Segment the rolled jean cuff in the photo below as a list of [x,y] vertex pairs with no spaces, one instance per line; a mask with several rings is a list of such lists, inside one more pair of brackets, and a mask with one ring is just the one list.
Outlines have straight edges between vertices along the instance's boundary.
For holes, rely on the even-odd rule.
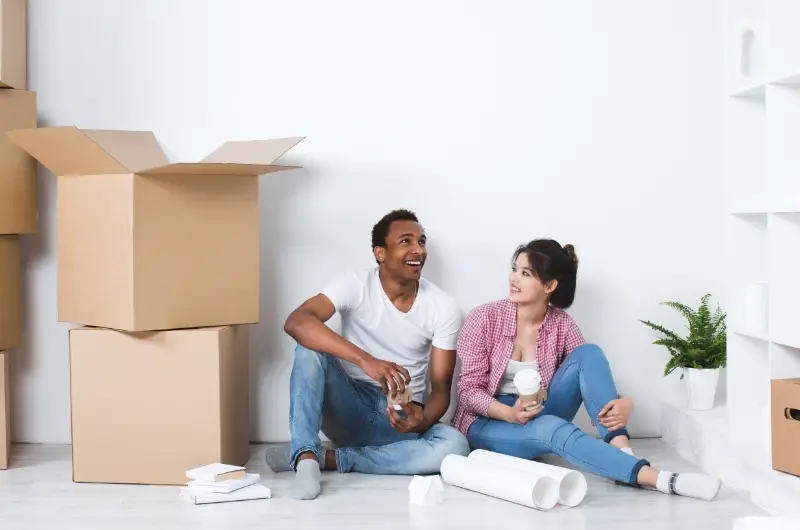
[[608,432],[604,437],[604,443],[608,443],[612,440],[618,436],[624,436],[630,439],[630,436],[626,428],[622,428],[612,431]]
[[296,470],[296,464],[299,456],[304,453],[309,452],[313,452],[316,456],[320,464],[324,466],[325,458],[325,453],[321,446],[307,445],[308,446],[303,446],[298,449],[291,454],[289,464],[292,470]]
[[651,465],[649,461],[645,459],[640,459],[634,466],[631,472],[629,479],[629,483],[633,485],[638,485],[638,475],[642,467]]
[[340,448],[334,449],[334,453],[336,465],[336,470],[340,473],[346,473],[346,467],[345,456]]

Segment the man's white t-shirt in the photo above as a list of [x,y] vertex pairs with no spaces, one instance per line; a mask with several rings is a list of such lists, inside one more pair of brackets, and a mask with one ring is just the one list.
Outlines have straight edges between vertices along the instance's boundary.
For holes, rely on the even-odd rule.
[[[331,283],[322,293],[329,298],[340,315],[342,324],[342,336],[376,358],[395,363],[407,369],[412,380],[411,385],[414,400],[424,402],[430,353],[432,347],[450,350],[456,350],[457,337],[462,323],[462,314],[455,300],[441,289],[429,281],[421,278],[416,299],[408,313],[403,313],[394,306],[384,291],[379,279],[378,267],[346,275]],[[379,384],[368,376],[355,364],[342,360],[342,364],[347,374],[354,379]]]

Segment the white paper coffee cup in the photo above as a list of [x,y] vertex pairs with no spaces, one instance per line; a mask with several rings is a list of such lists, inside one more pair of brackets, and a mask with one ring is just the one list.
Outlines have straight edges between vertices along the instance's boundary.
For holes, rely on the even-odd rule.
[[[513,381],[518,393],[519,397],[522,402],[531,401],[536,401],[541,387],[541,377],[538,371],[530,368],[526,368],[517,372]],[[526,410],[530,410],[534,407],[527,407]]]

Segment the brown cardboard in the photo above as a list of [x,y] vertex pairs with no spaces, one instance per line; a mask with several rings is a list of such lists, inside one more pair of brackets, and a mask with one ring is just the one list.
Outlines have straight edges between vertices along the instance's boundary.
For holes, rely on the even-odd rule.
[[27,0],[0,0],[0,88],[7,89],[9,88],[23,90],[27,88]]
[[[37,188],[36,161],[27,153],[13,142],[4,134],[0,134],[0,234],[27,234],[35,232],[37,228]],[[35,128],[37,124],[37,96],[35,92],[19,90],[0,89],[0,132],[23,128]]]
[[10,369],[9,356],[8,352],[0,351],[0,469],[8,469],[9,465],[11,446],[10,401]]
[[273,163],[302,139],[294,138],[246,142],[228,142],[199,163],[169,163],[152,133],[133,131],[85,131],[69,126],[12,131],[6,135],[58,176],[58,300],[60,321],[131,331],[138,331],[255,323],[259,321],[259,214],[258,175],[295,168]]
[[800,476],[800,419],[800,378],[792,379],[779,379],[771,381],[771,398],[772,452],[773,469]]
[[187,470],[214,462],[243,466],[249,458],[249,360],[248,330],[245,326],[222,327],[133,333],[94,328],[70,329],[71,416],[72,424],[73,480],[78,482],[185,485]]
[[21,261],[19,236],[0,236],[0,351],[19,347],[21,342],[22,326],[21,309]]

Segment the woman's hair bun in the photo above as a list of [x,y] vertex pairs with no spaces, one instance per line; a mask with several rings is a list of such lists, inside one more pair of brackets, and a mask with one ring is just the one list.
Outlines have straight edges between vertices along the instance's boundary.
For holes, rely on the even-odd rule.
[[563,246],[563,251],[573,262],[577,264],[578,260],[577,255],[576,255],[574,246],[571,244],[567,244]]

